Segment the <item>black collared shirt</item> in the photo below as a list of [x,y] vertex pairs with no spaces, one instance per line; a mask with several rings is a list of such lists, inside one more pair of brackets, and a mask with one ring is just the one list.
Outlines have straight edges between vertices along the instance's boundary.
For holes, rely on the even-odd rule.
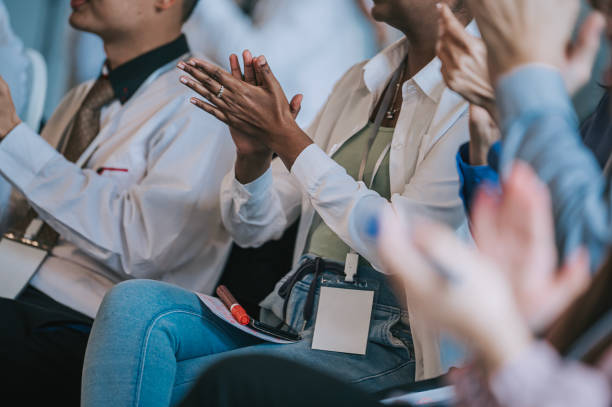
[[141,55],[109,72],[108,76],[114,91],[116,98],[123,104],[128,101],[151,74],[161,67],[189,52],[189,48],[185,36],[182,35],[175,40]]

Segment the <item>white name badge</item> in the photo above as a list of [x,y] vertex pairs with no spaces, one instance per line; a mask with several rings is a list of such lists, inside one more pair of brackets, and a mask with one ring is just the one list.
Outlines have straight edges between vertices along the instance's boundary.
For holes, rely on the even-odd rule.
[[370,324],[375,292],[370,290],[349,289],[336,287],[321,286],[312,345],[312,349],[338,352],[362,355],[366,355]]
[[42,263],[48,254],[45,250],[4,238],[3,237],[0,241],[0,298],[15,299],[25,287],[39,268]]

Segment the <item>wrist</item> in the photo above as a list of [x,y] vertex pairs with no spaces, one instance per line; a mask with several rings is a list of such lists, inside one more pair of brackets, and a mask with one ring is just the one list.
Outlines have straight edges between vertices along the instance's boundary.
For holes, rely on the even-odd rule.
[[273,151],[277,153],[289,171],[290,171],[295,161],[304,149],[314,143],[305,132],[300,129],[298,125],[294,122],[292,126],[285,128],[274,137],[274,141],[270,146]]
[[5,130],[0,131],[0,141],[4,140],[15,128],[21,124],[21,120],[17,117],[15,117],[8,125]]
[[491,145],[483,145],[482,143],[470,140],[469,147],[469,164],[472,166],[483,166],[488,164],[488,158],[487,160],[489,150]]
[[273,155],[272,152],[261,152],[257,153],[243,154],[238,153],[235,165],[235,177],[242,185],[250,183],[262,176],[267,170],[270,167]]
[[533,337],[528,328],[518,315],[516,317],[504,319],[503,324],[496,329],[492,329],[489,335],[484,335],[480,340],[481,359],[489,376],[494,374],[512,361],[517,359],[533,343]]

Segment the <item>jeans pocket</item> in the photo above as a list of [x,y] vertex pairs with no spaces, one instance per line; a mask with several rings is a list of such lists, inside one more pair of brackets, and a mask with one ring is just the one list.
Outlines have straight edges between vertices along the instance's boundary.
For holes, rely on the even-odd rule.
[[409,358],[413,359],[414,353],[414,346],[411,331],[409,325],[404,322],[408,318],[403,318],[405,312],[398,308],[380,304],[377,304],[374,308],[370,333],[370,340],[381,345],[394,348],[404,349],[408,354]]

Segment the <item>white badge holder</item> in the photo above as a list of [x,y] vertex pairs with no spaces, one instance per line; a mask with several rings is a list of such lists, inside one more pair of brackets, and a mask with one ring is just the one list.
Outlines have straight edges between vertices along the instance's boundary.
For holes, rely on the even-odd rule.
[[[47,250],[42,248],[37,242],[27,238],[18,238],[11,234],[5,234],[0,241],[0,298],[15,299],[23,290],[40,267],[48,254]],[[39,230],[42,223],[37,219],[32,222],[25,236],[31,236],[30,232],[33,228]]]
[[372,313],[378,289],[378,282],[369,280],[358,280],[353,275],[347,274],[344,280],[340,279],[322,280],[317,309],[312,345],[312,349],[362,355],[366,355]]

